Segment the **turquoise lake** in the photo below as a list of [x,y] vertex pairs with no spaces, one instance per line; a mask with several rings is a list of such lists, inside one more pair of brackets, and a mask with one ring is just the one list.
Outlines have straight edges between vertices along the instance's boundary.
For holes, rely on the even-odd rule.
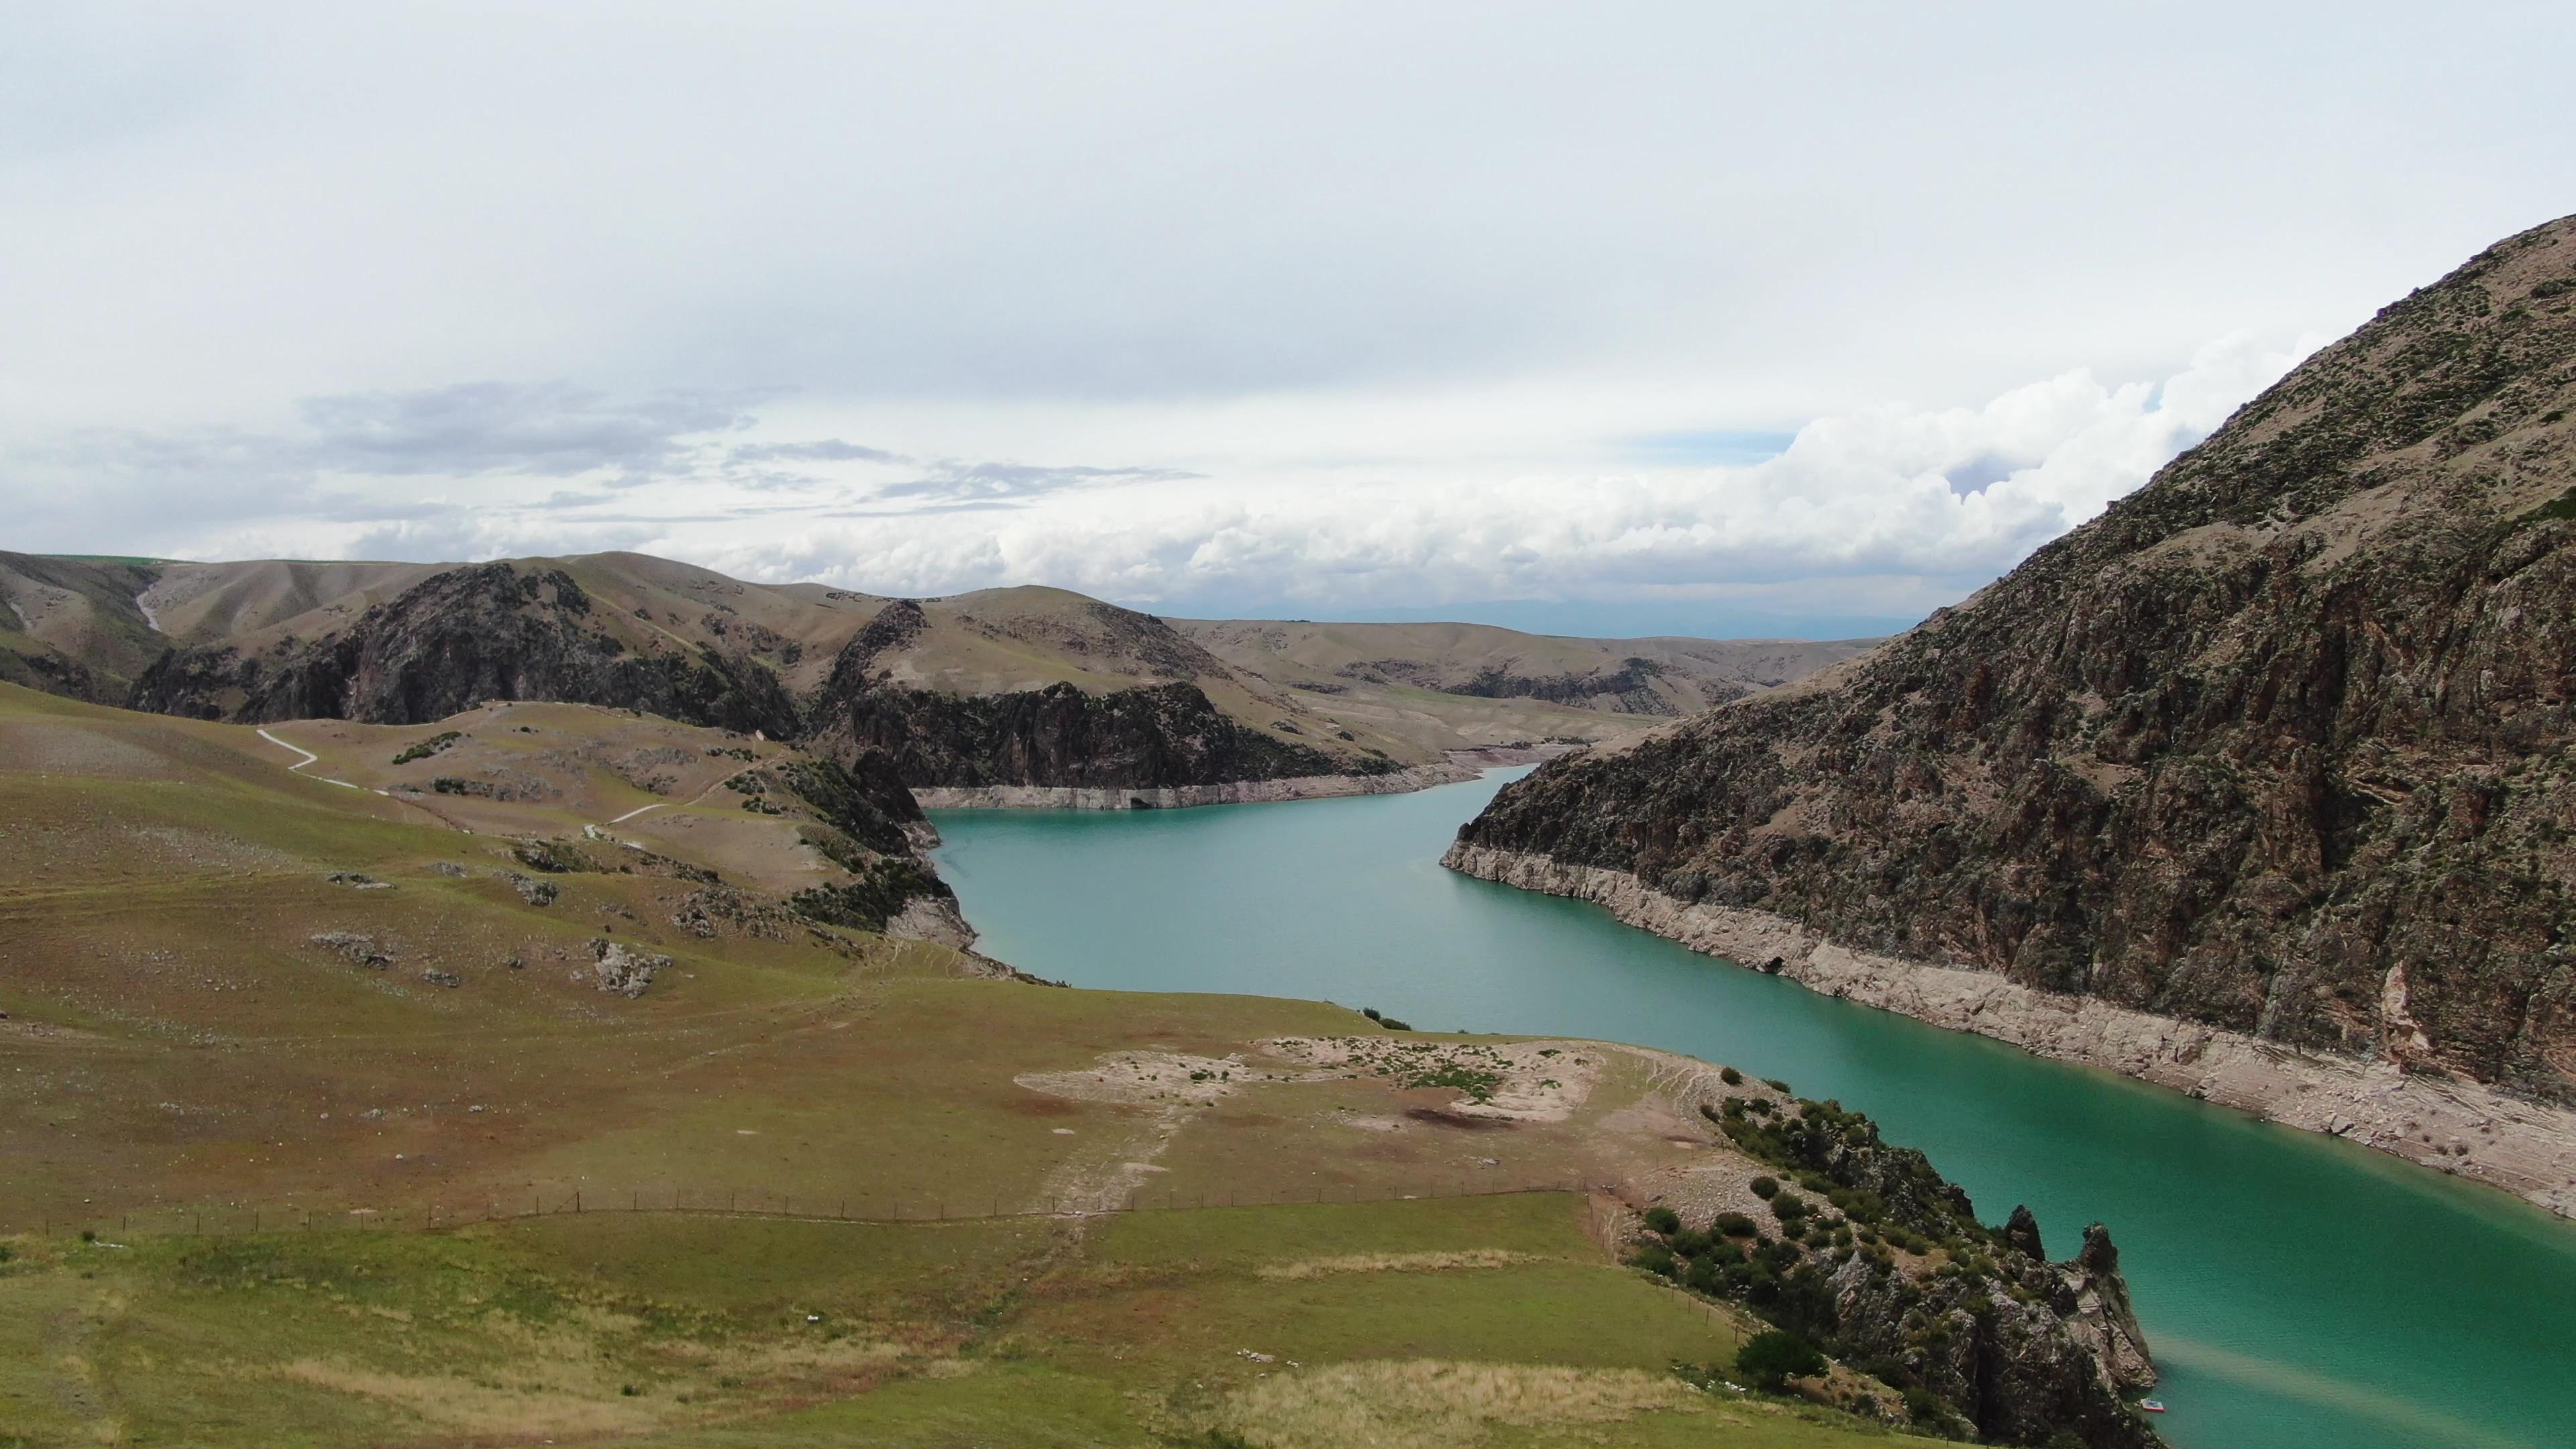
[[1516,770],[1421,794],[1167,812],[939,811],[940,863],[989,953],[1034,973],[1092,988],[1261,994],[1373,1006],[1423,1029],[1573,1035],[1633,1042],[1723,1062],[1870,1113],[1892,1141],[1923,1147],[1993,1223],[2028,1202],[2054,1255],[2072,1253],[2088,1221],[2110,1224],[2163,1377],[2164,1435],[2186,1449],[2576,1446],[2576,1227],[2507,1197],[2332,1140],[2270,1125],[2163,1090],[1814,994],[1625,927],[1597,908],[1458,877],[1436,865],[1453,834]]

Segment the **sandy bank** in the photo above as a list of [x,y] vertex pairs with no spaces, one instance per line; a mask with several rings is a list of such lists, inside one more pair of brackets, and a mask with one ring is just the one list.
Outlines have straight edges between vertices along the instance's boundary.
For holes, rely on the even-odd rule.
[[2291,1126],[2344,1137],[2438,1170],[2502,1188],[2563,1216],[2576,1215],[2576,1113],[2511,1097],[2471,1082],[2401,1073],[2394,1064],[2297,1052],[2233,1032],[2016,985],[1992,973],[1919,963],[1843,948],[1782,917],[1762,912],[1688,903],[1648,888],[1627,872],[1561,864],[1543,856],[1458,844],[1442,860],[1449,868],[1477,878],[1602,904],[1621,920],[1706,953],[1782,974],[1814,990],[2008,1042],[2042,1056],[2103,1067]]

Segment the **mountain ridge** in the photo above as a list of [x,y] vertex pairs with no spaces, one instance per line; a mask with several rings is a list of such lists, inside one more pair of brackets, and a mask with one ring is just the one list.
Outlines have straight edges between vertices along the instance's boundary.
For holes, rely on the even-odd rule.
[[266,560],[226,565],[0,555],[0,678],[97,702],[234,722],[338,717],[377,723],[427,723],[491,699],[546,699],[644,710],[693,724],[833,743],[847,765],[870,748],[889,754],[912,787],[1117,807],[1418,787],[1468,776],[1453,753],[1526,757],[1546,743],[1607,738],[1849,654],[1861,643],[1561,640],[1468,626],[1326,625],[1362,669],[1315,669],[1264,643],[1290,626],[1254,621],[1252,637],[1201,621],[1172,621],[1063,590],[1028,585],[922,599],[891,599],[814,584],[760,585],[650,555],[617,553],[444,565]]
[[[1597,898],[1642,891],[1629,910],[1767,961],[1946,1020],[1964,988],[1907,992],[1907,972],[1982,972],[2023,994],[2187,1025],[2259,1048],[2362,1064],[2489,1104],[2458,1121],[2465,1140],[2428,1143],[2405,1120],[2342,1112],[2346,1128],[2455,1167],[2491,1147],[2477,1122],[2529,1101],[2548,1118],[2525,1190],[2576,1203],[2576,1176],[2552,1148],[2576,1099],[2576,978],[2571,980],[2576,660],[2576,217],[2510,237],[2317,354],[2141,488],[1965,602],[1865,656],[1772,693],[1540,769],[1462,829],[1454,866]],[[2191,1073],[2097,1041],[2058,1047],[2142,1075]],[[2037,1019],[1996,1032],[2050,1049]]]

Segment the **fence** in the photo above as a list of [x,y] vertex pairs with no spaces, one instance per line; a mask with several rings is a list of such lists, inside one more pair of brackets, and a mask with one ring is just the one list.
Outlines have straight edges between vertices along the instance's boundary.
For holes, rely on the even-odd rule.
[[46,1236],[238,1236],[277,1232],[354,1231],[431,1231],[478,1224],[594,1214],[724,1216],[791,1221],[888,1224],[1026,1218],[1073,1218],[1139,1212],[1445,1199],[1593,1191],[1588,1185],[1559,1180],[1504,1182],[1458,1176],[1374,1189],[1351,1184],[1319,1183],[1261,1191],[1134,1190],[1117,1199],[1070,1195],[1024,1202],[993,1196],[791,1194],[767,1190],[687,1188],[667,1183],[651,1189],[580,1186],[476,1194],[461,1202],[433,1201],[388,1207],[294,1204],[157,1207],[99,1213],[42,1214],[12,1230]]

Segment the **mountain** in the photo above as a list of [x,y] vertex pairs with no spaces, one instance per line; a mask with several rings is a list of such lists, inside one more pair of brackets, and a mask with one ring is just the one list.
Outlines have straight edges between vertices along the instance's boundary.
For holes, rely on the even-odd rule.
[[893,600],[810,584],[766,587],[647,555],[618,554],[451,565],[274,561],[207,564],[0,554],[0,678],[87,700],[197,718],[250,722],[324,717],[393,724],[433,722],[490,700],[553,700],[641,710],[685,723],[810,742],[849,767],[876,753],[928,802],[1162,805],[1421,787],[1467,776],[1453,752],[1514,757],[1633,731],[1661,718],[1786,680],[1860,647],[1779,642],[1561,640],[1468,626],[1177,623],[1061,590],[1022,586],[926,600]]
[[1820,987],[2179,1085],[2576,1207],[2576,918],[2576,486],[2576,217],[2503,240],[2316,355],[2135,492],[1961,605],[1856,660],[1651,734],[1558,761],[1507,790],[1462,831],[1450,864],[1476,874],[1613,902],[1634,920]]

